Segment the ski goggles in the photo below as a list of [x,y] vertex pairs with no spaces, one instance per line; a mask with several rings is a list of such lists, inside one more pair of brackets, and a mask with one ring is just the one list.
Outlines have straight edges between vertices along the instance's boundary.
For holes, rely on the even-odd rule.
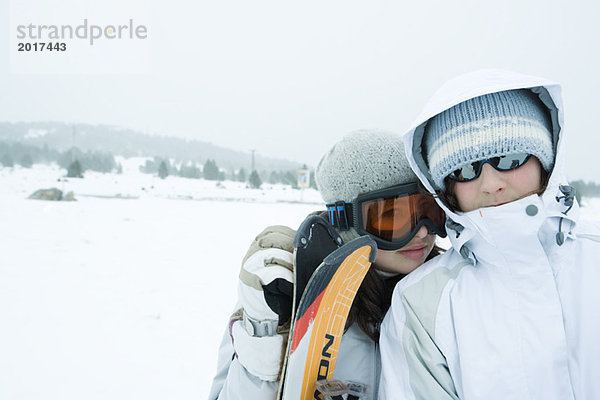
[[335,227],[341,230],[347,230],[353,226],[359,234],[371,236],[382,250],[397,250],[408,244],[422,226],[426,226],[429,233],[445,237],[445,214],[431,195],[421,193],[417,183],[410,183],[367,193],[359,196],[350,203],[343,201],[327,204],[327,210],[330,223]]
[[509,154],[477,161],[466,164],[452,172],[448,177],[450,179],[459,182],[468,182],[477,179],[480,175],[484,164],[488,163],[494,168],[499,171],[508,171],[516,169],[525,164],[530,158],[532,154],[526,153],[512,153],[514,154]]

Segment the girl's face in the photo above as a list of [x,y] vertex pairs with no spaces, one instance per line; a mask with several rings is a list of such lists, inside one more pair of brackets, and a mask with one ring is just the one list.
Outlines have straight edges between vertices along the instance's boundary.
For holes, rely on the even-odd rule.
[[374,266],[379,270],[387,272],[407,274],[423,264],[434,246],[436,236],[432,234],[428,234],[427,228],[423,225],[410,242],[399,250],[377,250]]
[[540,163],[536,157],[531,157],[525,164],[511,171],[498,171],[488,164],[484,164],[482,168],[481,174],[477,179],[467,182],[456,182],[454,186],[454,191],[460,210],[464,212],[472,211],[484,207],[490,207],[497,206],[514,201],[532,194],[539,192],[541,188],[541,174],[542,168]]

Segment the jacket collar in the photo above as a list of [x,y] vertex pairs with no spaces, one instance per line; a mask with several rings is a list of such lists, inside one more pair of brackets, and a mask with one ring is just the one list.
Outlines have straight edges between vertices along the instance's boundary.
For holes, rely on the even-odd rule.
[[564,205],[564,199],[546,201],[544,196],[532,195],[501,206],[483,208],[465,213],[456,213],[452,216],[457,220],[448,220],[447,229],[452,246],[464,257],[474,261],[479,259],[495,261],[500,257],[506,261],[522,257],[516,249],[529,249],[533,246],[539,245],[541,236],[552,237],[552,242],[556,243],[556,236],[561,230],[567,238],[575,225],[579,215],[579,209],[577,203],[565,214],[568,207]]

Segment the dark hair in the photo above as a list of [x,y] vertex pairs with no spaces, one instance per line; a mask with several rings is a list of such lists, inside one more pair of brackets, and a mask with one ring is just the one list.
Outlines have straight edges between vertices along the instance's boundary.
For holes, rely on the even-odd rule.
[[447,176],[444,180],[445,190],[436,190],[437,195],[448,208],[453,211],[461,211],[458,202],[458,200],[455,194],[455,187],[456,181],[449,179]]
[[[350,327],[353,323],[357,323],[358,325],[373,341],[378,342],[380,333],[380,325],[385,315],[391,304],[391,300],[394,287],[405,275],[401,274],[388,278],[385,278],[377,272],[375,268],[371,267],[359,288],[349,313],[346,324],[346,328]],[[434,245],[432,250],[425,261],[427,261],[442,253],[442,249]]]
[[[358,290],[348,316],[346,324],[346,329],[355,323],[375,342],[379,342],[380,329],[380,325],[391,304],[392,293],[396,285],[405,275],[401,274],[387,278],[378,273],[376,269],[372,267],[367,273]],[[426,259],[426,262],[445,251],[436,245],[435,245]],[[419,181],[419,192],[423,194],[433,196]]]

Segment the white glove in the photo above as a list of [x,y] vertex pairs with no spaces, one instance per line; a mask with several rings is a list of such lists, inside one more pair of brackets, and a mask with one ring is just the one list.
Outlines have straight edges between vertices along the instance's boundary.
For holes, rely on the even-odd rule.
[[276,381],[279,377],[284,349],[286,344],[293,299],[293,240],[295,233],[292,229],[282,226],[273,226],[266,229],[256,237],[244,259],[239,278],[238,291],[239,303],[242,308],[232,320],[231,331],[234,346],[239,362],[252,374],[265,381]]

